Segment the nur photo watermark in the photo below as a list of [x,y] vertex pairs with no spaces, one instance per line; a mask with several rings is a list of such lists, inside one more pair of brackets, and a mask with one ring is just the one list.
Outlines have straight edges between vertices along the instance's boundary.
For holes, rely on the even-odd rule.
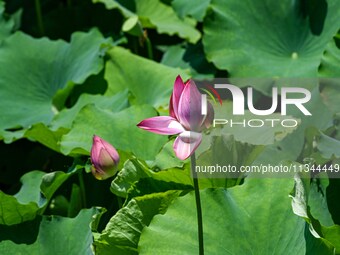
[[[207,115],[211,107],[214,114],[209,129],[202,133],[202,142],[196,152],[197,160],[196,171],[198,178],[237,178],[248,176],[259,178],[266,177],[286,178],[298,173],[308,174],[315,176],[325,174],[332,178],[340,178],[339,167],[340,163],[338,149],[340,136],[337,132],[338,123],[331,120],[336,113],[330,110],[331,105],[324,100],[329,86],[340,85],[340,79],[304,79],[298,78],[286,79],[246,79],[217,79],[209,81],[194,81],[201,92],[201,115]],[[190,116],[197,116],[197,101],[194,106]],[[335,147],[325,147],[326,141]]]

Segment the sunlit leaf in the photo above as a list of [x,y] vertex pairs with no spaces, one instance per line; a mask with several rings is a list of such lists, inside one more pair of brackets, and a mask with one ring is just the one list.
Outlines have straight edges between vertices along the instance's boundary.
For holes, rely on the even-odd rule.
[[140,129],[136,125],[143,119],[158,115],[151,106],[133,106],[122,111],[116,112],[101,109],[93,105],[88,105],[81,110],[75,119],[72,130],[68,134],[63,136],[61,143],[61,151],[65,154],[70,154],[78,153],[88,155],[92,144],[92,137],[95,134],[101,137],[112,144],[116,149],[130,152],[143,159],[153,159],[155,155],[161,148],[166,141],[167,137],[150,133]]
[[205,20],[203,41],[208,58],[218,67],[229,71],[232,77],[317,77],[317,71],[323,52],[332,38],[340,27],[340,3],[336,0],[327,1],[328,5],[327,14],[322,32],[319,36],[312,33],[308,19],[304,17],[300,11],[300,1],[294,1],[286,0],[278,2],[274,0],[264,1],[260,0],[252,1],[243,1],[231,0],[226,4],[224,0],[216,0],[211,3],[212,11]]
[[[203,52],[200,52],[201,48],[198,44],[194,45],[191,45],[186,49],[180,45],[176,45],[167,47],[163,55],[161,62],[163,64],[174,68],[178,67],[185,70],[190,70],[191,78],[200,80],[201,79],[205,79],[212,78],[215,71],[212,67],[210,63],[208,63],[204,56]],[[195,68],[199,68],[201,70],[196,70]]]
[[182,18],[186,16],[191,16],[197,20],[199,21],[203,21],[203,19],[207,11],[207,9],[211,1],[211,0],[196,1],[194,0],[189,1],[187,0],[173,0],[171,4],[179,16]]
[[[304,232],[305,223],[292,212],[288,195],[293,188],[294,182],[290,179],[248,179],[243,185],[228,189],[209,189],[201,191],[202,211],[203,215],[205,251],[210,254],[289,254],[304,255],[306,249],[305,245]],[[139,248],[140,254],[152,254],[155,250],[164,255],[169,254],[173,255],[180,254],[198,254],[197,225],[194,197],[193,192],[185,196],[177,199],[171,204],[164,215],[156,215],[149,225],[142,233]],[[276,236],[272,233],[281,233]]]
[[117,1],[113,0],[92,0],[93,3],[103,3],[107,9],[117,9],[127,18],[133,16],[135,16],[135,14],[128,9],[126,8],[121,4]]
[[149,224],[153,216],[157,214],[164,213],[173,199],[179,195],[179,191],[170,191],[165,193],[156,193],[133,199],[123,208],[118,211],[116,215],[112,217],[103,232],[95,239],[95,245],[96,254],[101,255],[112,254],[112,252],[116,252],[122,255],[138,254],[137,249],[137,245],[143,228]]
[[36,39],[22,33],[18,32],[4,40],[0,48],[0,113],[1,117],[0,126],[0,130],[21,127],[26,128],[37,123],[42,123],[46,124],[50,123],[55,114],[58,112],[57,108],[62,108],[65,100],[72,87],[76,84],[81,84],[88,77],[99,72],[103,66],[103,61],[100,56],[101,46],[106,41],[96,29],[88,33],[74,33],[70,43],[62,41],[52,41],[46,38]]
[[338,140],[321,133],[320,132],[320,137],[317,143],[317,147],[318,149],[325,158],[329,158],[330,159],[333,157],[340,158],[340,141]]
[[183,70],[178,68],[172,68],[138,56],[131,53],[125,49],[119,47],[115,47],[107,53],[111,56],[111,60],[107,62],[105,76],[109,86],[106,95],[112,95],[127,88],[131,91],[134,97],[133,103],[140,104],[149,104],[155,107],[166,106],[168,105],[171,92],[177,75],[182,75],[183,79],[189,78],[188,74]]
[[[130,190],[135,186],[140,186],[139,188],[144,188],[145,193],[145,189],[149,188],[149,193],[153,191],[156,192],[160,192],[163,186],[168,186],[164,189],[189,189],[192,185],[192,180],[189,173],[187,168],[183,169],[179,169],[173,168],[156,172],[153,171],[144,165],[140,162],[136,160],[130,160],[124,163],[124,168],[120,171],[112,182],[111,187],[111,191],[118,196],[127,197]],[[141,179],[148,179],[144,183],[148,182],[148,185],[142,184],[141,185],[137,184]],[[151,183],[155,185],[155,187],[151,187]],[[139,191],[134,191],[135,193]]]
[[127,18],[133,17],[137,14],[144,28],[156,28],[160,34],[178,35],[178,36],[187,40],[192,43],[196,42],[201,38],[201,34],[195,27],[195,21],[188,19],[180,19],[172,8],[159,0],[141,0],[135,1],[136,9],[134,13],[129,10],[116,1],[114,0],[93,0],[93,2],[100,2],[104,3],[107,9],[113,9],[117,8]]
[[206,13],[208,7],[211,1],[211,0],[196,1],[194,0],[189,1],[187,0],[174,0],[173,2],[172,0],[172,5],[175,10],[180,17],[182,18],[186,16],[191,16],[197,20],[202,21]]
[[191,43],[196,43],[200,39],[201,35],[199,31],[195,29],[195,22],[191,20],[185,19],[181,20],[174,11],[171,7],[166,5],[159,0],[137,0],[136,3],[136,11],[141,20],[143,25],[150,28],[155,27],[160,34],[165,33],[171,35],[175,34],[182,38],[186,39]]
[[[296,174],[295,179],[295,192],[292,198],[292,205],[294,213],[299,216],[305,219],[309,224],[309,228],[312,235],[322,240],[328,244],[332,245],[335,249],[335,255],[340,249],[339,243],[340,237],[340,225],[334,225],[328,210],[326,207],[327,205],[325,194],[317,194],[321,192],[325,192],[325,186],[318,188],[316,184],[309,185],[309,179],[305,180]],[[327,183],[323,183],[320,185],[327,185]],[[309,198],[312,201],[309,204]]]
[[[0,243],[0,250],[1,254],[9,254],[13,255],[30,254],[40,255],[53,254],[66,254],[75,255],[79,254],[86,255],[92,255],[93,253],[91,247],[93,240],[92,231],[91,233],[90,225],[93,215],[97,213],[97,209],[84,209],[74,218],[66,218],[58,216],[43,216],[41,222],[37,222],[38,226],[38,233],[33,233],[37,236],[33,243],[28,245],[24,243],[17,244],[10,240],[5,240]],[[28,233],[32,230],[23,228],[21,231]]]
[[340,68],[338,62],[339,64],[340,58],[340,50],[336,45],[334,41],[335,40],[331,40],[330,44],[329,42],[326,49],[324,53],[323,52],[322,60],[321,64],[319,68],[319,72],[320,76],[325,77],[334,77],[338,78],[340,75]]

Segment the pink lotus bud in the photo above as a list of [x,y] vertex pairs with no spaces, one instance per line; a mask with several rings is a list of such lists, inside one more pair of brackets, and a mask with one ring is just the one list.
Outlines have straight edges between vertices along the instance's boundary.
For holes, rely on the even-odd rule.
[[115,148],[109,143],[104,140],[98,136],[94,135],[93,138],[93,142],[91,150],[91,161],[93,165],[91,169],[94,176],[96,178],[99,180],[104,180],[114,175],[117,171],[117,166],[119,162],[119,155]]

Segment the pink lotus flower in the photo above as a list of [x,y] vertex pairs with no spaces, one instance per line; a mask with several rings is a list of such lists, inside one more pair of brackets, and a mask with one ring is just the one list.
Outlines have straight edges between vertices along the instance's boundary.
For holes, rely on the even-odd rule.
[[192,80],[189,80],[184,84],[181,77],[177,76],[174,84],[174,88],[170,100],[169,112],[170,116],[159,116],[146,119],[140,122],[137,126],[150,132],[165,135],[173,135],[178,134],[178,136],[175,140],[173,146],[176,155],[179,159],[184,160],[191,156],[200,144],[202,137],[201,133],[205,128],[209,128],[212,122],[214,115],[213,106],[208,101],[207,108],[207,115],[201,115],[202,101],[201,94]]
[[93,165],[91,169],[93,174],[96,179],[102,180],[106,179],[114,175],[117,171],[117,167],[120,158],[118,153],[114,147],[109,143],[104,140],[98,136],[94,135],[93,138],[93,142],[91,150],[91,161]]

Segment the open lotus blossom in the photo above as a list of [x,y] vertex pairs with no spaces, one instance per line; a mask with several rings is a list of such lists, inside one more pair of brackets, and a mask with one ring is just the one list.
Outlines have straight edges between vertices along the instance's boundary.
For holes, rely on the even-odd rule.
[[146,119],[142,121],[137,125],[138,127],[154,133],[165,135],[173,135],[178,134],[178,136],[175,140],[173,146],[176,155],[179,159],[184,160],[191,156],[200,144],[202,139],[201,131],[206,128],[210,128],[214,115],[213,106],[208,101],[207,106],[207,115],[201,115],[202,101],[201,94],[192,80],[188,80],[185,84],[180,76],[177,76],[176,80],[175,80],[173,92],[170,99],[169,110],[170,116],[159,116]]
[[106,179],[114,175],[117,171],[117,167],[120,158],[118,153],[114,147],[109,143],[98,136],[94,135],[93,138],[93,142],[91,150],[91,161],[93,165],[91,169],[93,174],[96,179],[102,180]]

